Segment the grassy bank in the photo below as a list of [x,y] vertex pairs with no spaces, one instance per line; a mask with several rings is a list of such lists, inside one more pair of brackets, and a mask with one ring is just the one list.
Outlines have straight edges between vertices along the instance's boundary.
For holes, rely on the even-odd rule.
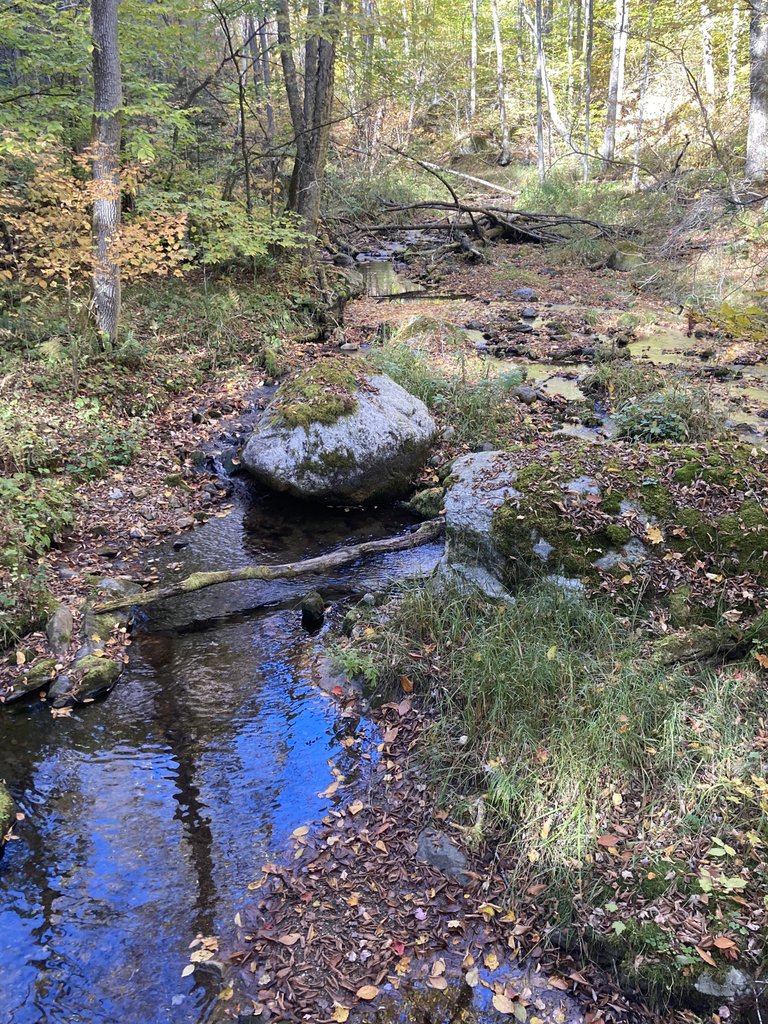
[[688,986],[704,969],[721,976],[732,964],[757,970],[764,958],[760,934],[768,898],[768,872],[762,858],[768,835],[768,787],[764,780],[768,697],[758,663],[668,668],[654,667],[640,621],[613,613],[610,607],[537,585],[519,592],[515,606],[498,606],[439,585],[407,592],[386,622],[372,621],[341,657],[347,669],[363,673],[382,693],[413,687],[430,720],[421,750],[443,801],[470,842],[501,855],[512,905],[535,916],[537,929],[546,941],[586,942],[592,956],[607,956],[629,984],[662,1001]]

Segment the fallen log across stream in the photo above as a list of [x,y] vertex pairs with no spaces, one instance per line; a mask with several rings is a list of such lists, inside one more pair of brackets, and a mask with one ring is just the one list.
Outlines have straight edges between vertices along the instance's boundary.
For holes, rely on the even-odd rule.
[[163,600],[196,592],[215,585],[249,581],[272,581],[280,579],[289,579],[317,572],[321,572],[351,563],[369,555],[406,550],[436,540],[444,531],[444,522],[440,518],[422,523],[414,532],[395,537],[366,542],[353,546],[340,548],[328,554],[290,563],[248,566],[236,569],[193,573],[184,579],[139,593],[123,595],[96,603],[92,611],[98,614],[127,607],[144,606]]

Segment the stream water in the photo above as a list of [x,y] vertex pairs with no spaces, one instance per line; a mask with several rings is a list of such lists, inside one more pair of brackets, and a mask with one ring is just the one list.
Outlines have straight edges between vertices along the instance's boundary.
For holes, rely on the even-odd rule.
[[[226,933],[263,861],[280,854],[293,828],[324,813],[327,801],[318,795],[331,781],[327,759],[344,760],[345,774],[355,773],[349,754],[335,738],[335,704],[315,685],[307,656],[318,642],[302,631],[299,613],[289,604],[313,585],[328,597],[379,589],[392,581],[431,570],[440,554],[436,545],[377,558],[330,575],[293,583],[227,585],[172,601],[136,625],[130,663],[112,694],[104,701],[77,709],[71,718],[53,718],[41,704],[13,713],[3,721],[0,770],[27,817],[0,863],[0,1015],[9,1024],[201,1024],[220,984],[216,972],[181,978],[194,936]],[[412,520],[391,510],[325,512],[282,500],[242,483],[230,513],[187,535],[191,543],[183,551],[163,550],[156,561],[162,576],[202,569],[308,557],[341,545],[396,533]],[[275,603],[271,609],[247,610],[266,600]]]

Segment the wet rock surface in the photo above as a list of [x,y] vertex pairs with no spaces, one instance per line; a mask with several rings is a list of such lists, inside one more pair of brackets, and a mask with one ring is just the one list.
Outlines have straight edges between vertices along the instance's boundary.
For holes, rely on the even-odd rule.
[[0,852],[4,843],[4,838],[14,825],[16,818],[16,805],[10,793],[4,784],[0,781]]

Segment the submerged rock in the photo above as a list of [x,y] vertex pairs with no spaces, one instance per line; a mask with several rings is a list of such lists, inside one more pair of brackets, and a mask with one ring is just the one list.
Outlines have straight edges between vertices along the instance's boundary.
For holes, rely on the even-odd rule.
[[359,503],[404,493],[427,458],[437,428],[425,405],[385,375],[365,373],[364,366],[345,363],[341,371],[333,367],[310,368],[295,380],[281,387],[258,423],[244,451],[242,460],[247,469],[270,488],[302,498],[330,503]]
[[317,591],[311,591],[302,598],[299,606],[301,611],[302,619],[302,627],[310,632],[314,632],[322,626],[324,620],[325,610],[325,603],[321,594]]

